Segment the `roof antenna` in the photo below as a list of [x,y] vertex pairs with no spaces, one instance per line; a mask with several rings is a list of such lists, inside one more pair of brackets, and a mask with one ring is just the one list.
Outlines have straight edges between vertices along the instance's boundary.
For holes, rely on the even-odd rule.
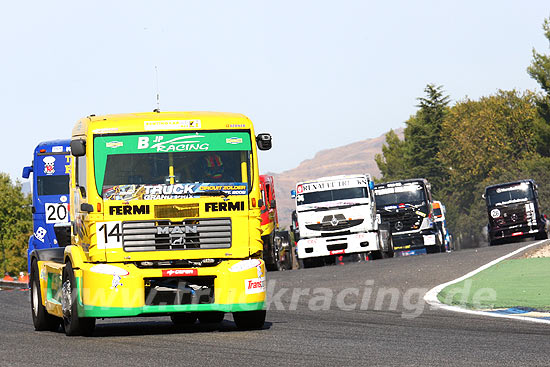
[[158,69],[156,65],[155,66],[156,87],[156,96],[157,106],[153,111],[153,112],[160,113],[160,94],[159,90],[158,73]]

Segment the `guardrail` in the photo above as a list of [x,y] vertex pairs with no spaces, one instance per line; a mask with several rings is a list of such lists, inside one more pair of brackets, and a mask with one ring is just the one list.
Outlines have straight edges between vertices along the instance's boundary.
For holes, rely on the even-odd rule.
[[28,288],[28,283],[24,282],[14,281],[9,281],[1,280],[0,278],[0,288],[11,288],[24,289]]

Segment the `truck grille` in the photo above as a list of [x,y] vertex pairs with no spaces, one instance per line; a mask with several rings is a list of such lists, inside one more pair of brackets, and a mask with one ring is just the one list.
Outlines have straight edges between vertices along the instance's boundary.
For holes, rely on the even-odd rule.
[[173,222],[168,220],[146,221],[131,221],[123,222],[122,226],[123,242],[123,249],[128,252],[145,251],[183,250],[190,249],[210,249],[231,248],[231,233],[232,227],[230,218],[196,218],[177,222]]
[[365,220],[361,219],[356,219],[348,220],[344,215],[340,214],[330,215],[324,217],[320,223],[314,224],[310,224],[306,225],[307,229],[315,231],[338,231],[344,229],[350,228],[361,224]]

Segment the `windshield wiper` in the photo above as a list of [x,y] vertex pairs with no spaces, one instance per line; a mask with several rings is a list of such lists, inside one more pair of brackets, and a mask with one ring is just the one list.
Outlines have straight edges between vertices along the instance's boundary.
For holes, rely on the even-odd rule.
[[197,194],[207,196],[221,196],[228,197],[229,195],[230,194],[222,190],[211,190],[213,191],[198,192],[194,193]]

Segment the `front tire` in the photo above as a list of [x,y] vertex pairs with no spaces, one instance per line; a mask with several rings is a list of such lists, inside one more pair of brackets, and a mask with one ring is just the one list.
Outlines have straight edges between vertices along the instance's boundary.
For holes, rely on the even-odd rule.
[[264,310],[258,310],[254,311],[233,312],[233,316],[235,323],[239,329],[244,330],[250,330],[261,329],[265,323],[266,311]]
[[66,263],[66,264],[63,270],[62,281],[62,298],[63,320],[64,329],[67,336],[74,336],[79,335],[88,336],[92,334],[95,328],[95,318],[83,318],[78,316],[78,310],[77,306],[78,298],[78,293],[72,265],[70,261]]
[[42,303],[38,265],[36,260],[33,260],[31,266],[30,284],[31,300],[31,307],[33,324],[36,331],[57,331],[62,320],[48,313]]

